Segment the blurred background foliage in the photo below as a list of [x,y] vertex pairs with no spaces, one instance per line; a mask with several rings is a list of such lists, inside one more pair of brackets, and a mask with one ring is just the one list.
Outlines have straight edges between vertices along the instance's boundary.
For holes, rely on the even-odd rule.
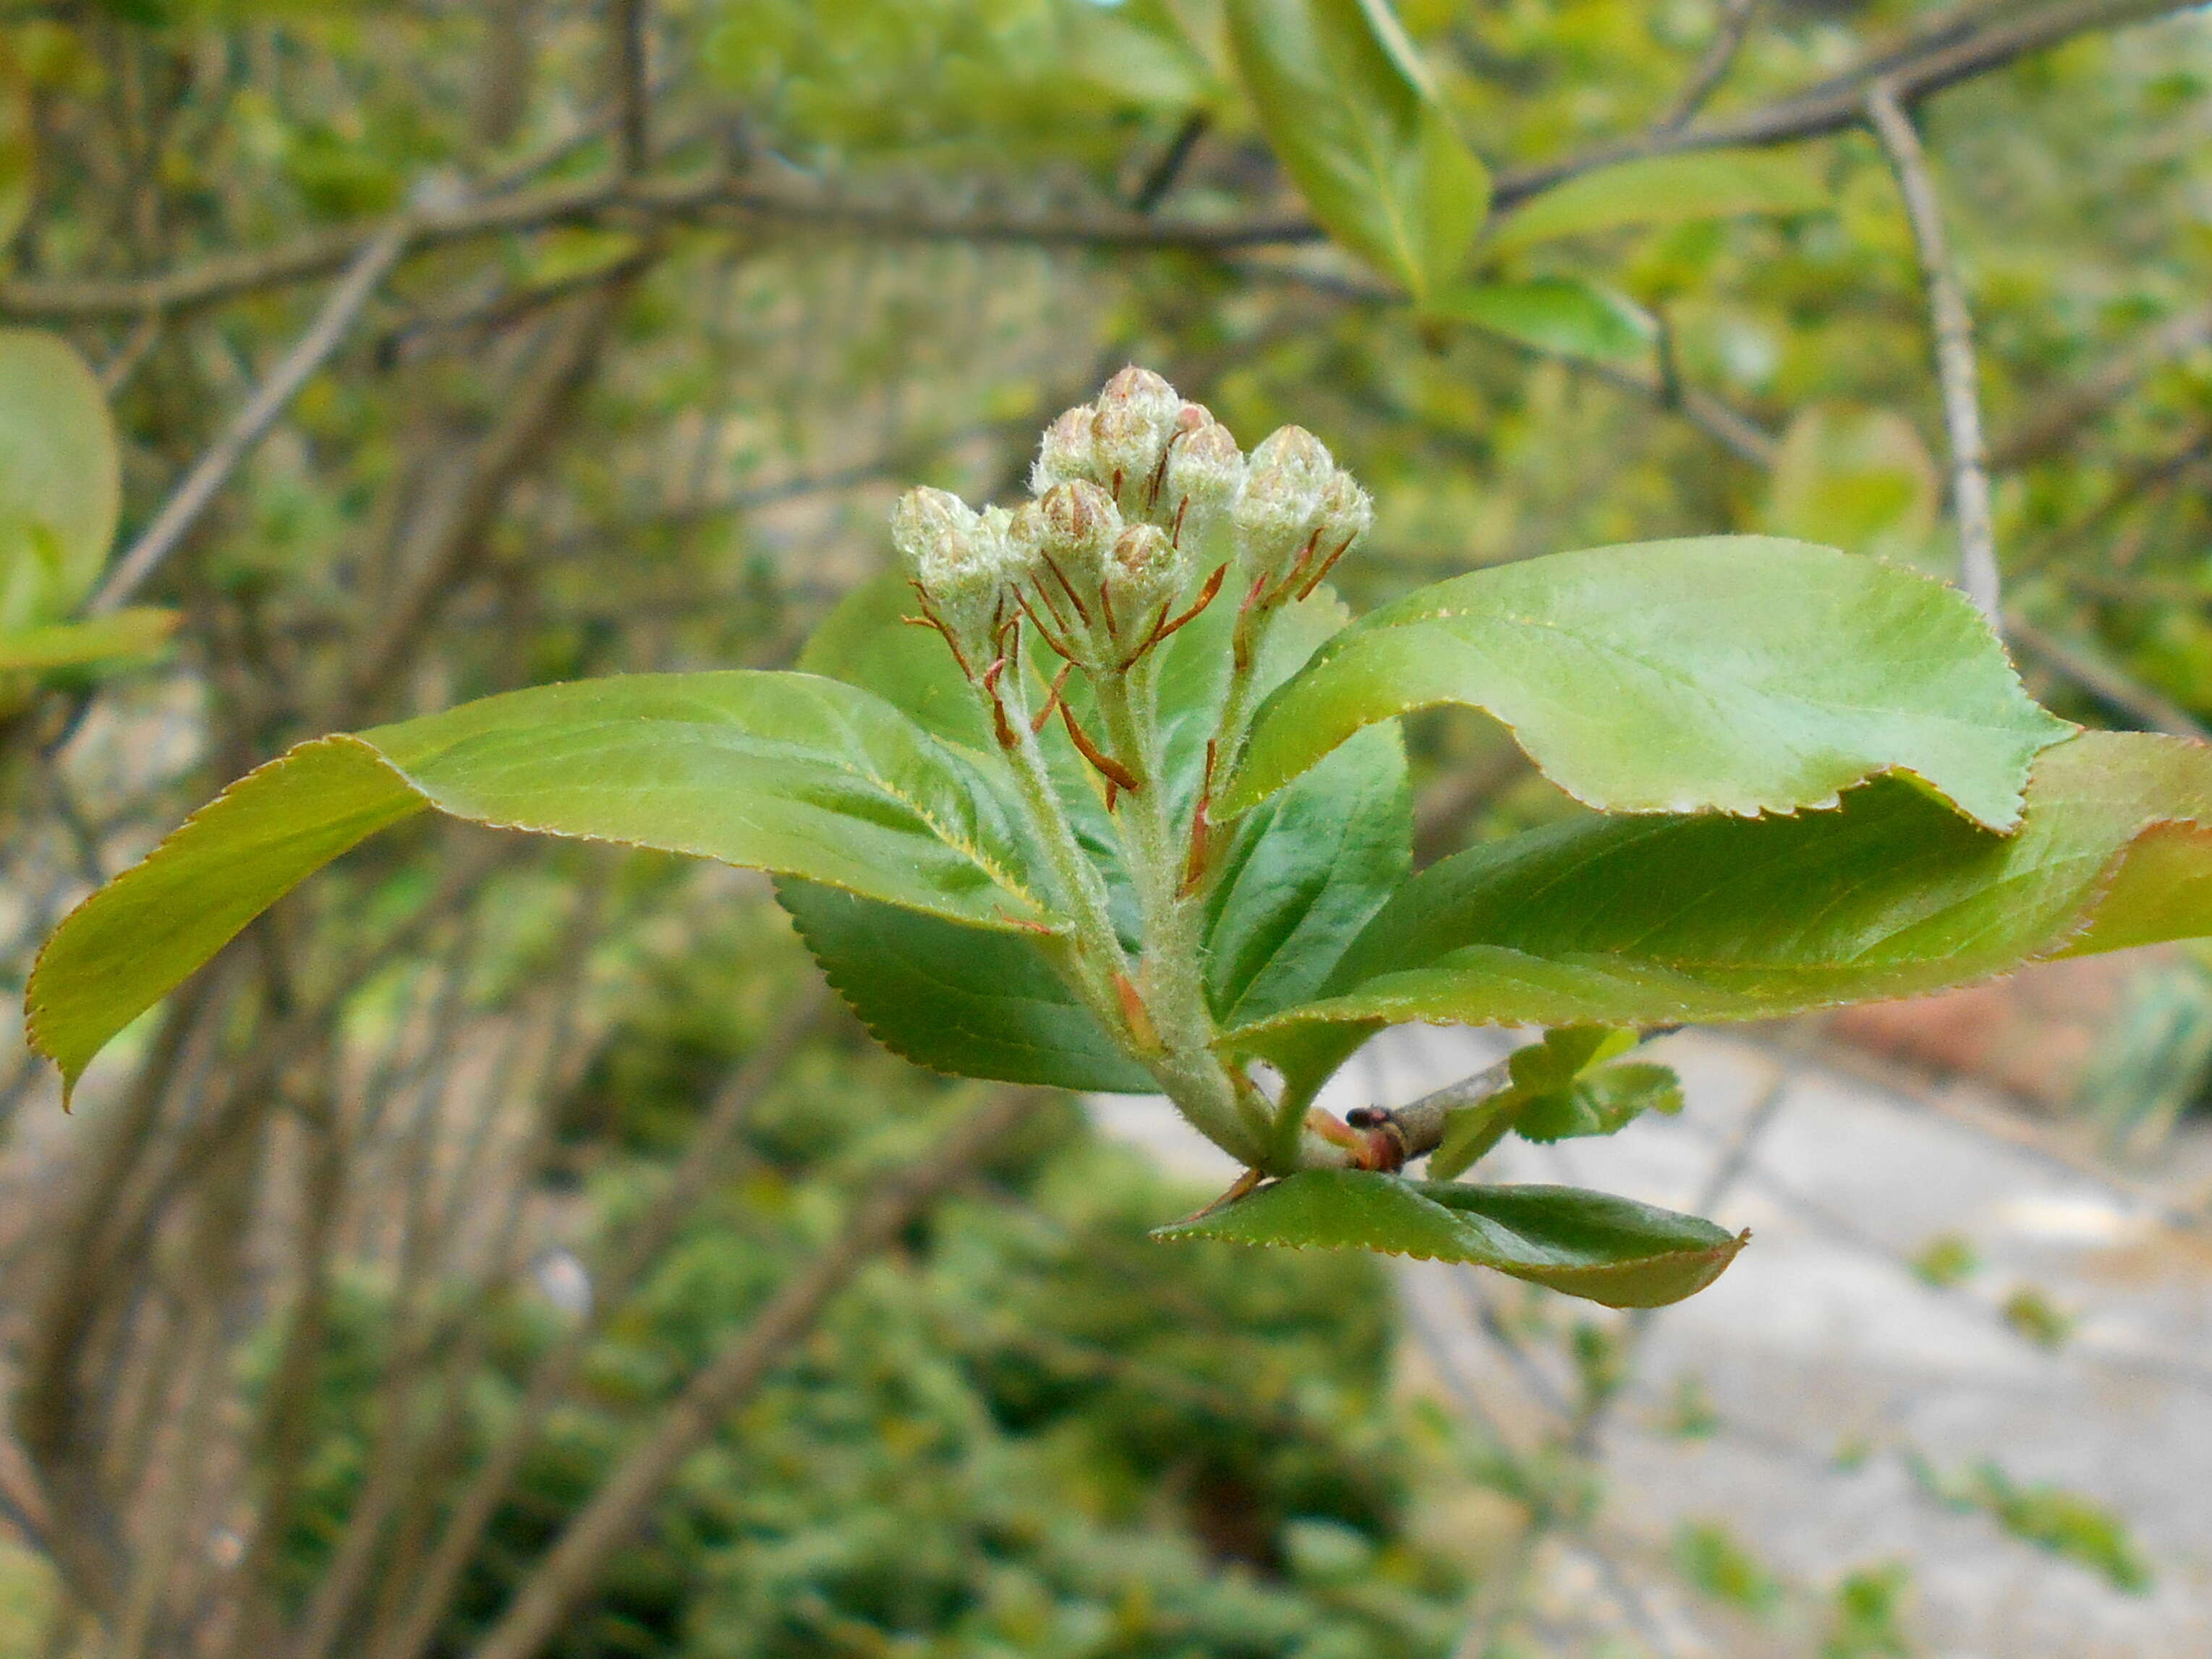
[[[1423,316],[1311,234],[1240,92],[1214,0],[14,1],[0,6],[0,319],[63,335],[94,369],[120,428],[124,550],[390,227],[406,248],[141,596],[183,613],[169,643],[21,681],[6,708],[0,973],[16,989],[52,921],[218,784],[296,739],[549,679],[632,670],[784,665],[836,598],[885,563],[889,502],[910,482],[1006,496],[1044,422],[1129,360],[1155,367],[1251,440],[1289,420],[1319,432],[1377,496],[1378,529],[1340,580],[1359,606],[1470,566],[1672,533],[1765,529],[1951,571],[1942,441],[1917,262],[1880,147],[1845,121],[1783,146],[1799,206],[1489,245],[1481,269],[1576,301],[1471,320]],[[23,1547],[0,1574],[0,1648],[30,1654],[250,1653],[275,1628],[384,1659],[472,1650],[625,1451],[892,1170],[984,1097],[900,1067],[830,1008],[762,885],[728,874],[425,827],[384,839],[298,896],[179,1013],[134,1033],[65,1128],[29,1054],[8,1051],[4,1332],[15,1418],[0,1489]],[[1424,1522],[1425,1482],[1475,1475],[1531,1511],[1582,1500],[1393,1389],[1389,1280],[1364,1260],[1158,1249],[1140,1231],[1184,1200],[1062,1103],[1037,1100],[935,1206],[913,1216],[679,1469],[548,1650],[567,1656],[1443,1656],[1465,1627],[1475,1554]],[[1711,62],[1710,120],[1747,118],[1872,60],[2063,13],[2068,26],[1920,105],[1978,339],[2012,640],[2036,693],[2082,721],[2191,731],[2212,714],[2212,31],[2201,15],[2101,0],[1942,7],[1860,0],[1406,0],[1396,9],[1454,120],[1517,201],[1534,169],[1667,125]],[[2212,1056],[2212,976],[2178,957],[2155,967],[2083,1083],[2083,1106],[2140,1154],[2201,1094]],[[1422,855],[1573,811],[1486,724],[1416,720]],[[1930,1482],[2122,1581],[2139,1571],[2124,1530],[1988,1470]],[[410,1649],[413,1578],[523,1416],[528,1449]],[[1832,1655],[1901,1653],[1902,1576],[1869,1568],[1803,1626]],[[1683,1577],[1757,1613],[1782,1593],[1723,1529],[1680,1536]],[[690,1199],[674,1176],[724,1097],[732,1126]],[[575,1376],[548,1408],[530,1381],[582,1328]],[[1559,1328],[1592,1398],[1606,1394],[1601,1338]],[[610,1306],[611,1264],[663,1220],[665,1238]]]

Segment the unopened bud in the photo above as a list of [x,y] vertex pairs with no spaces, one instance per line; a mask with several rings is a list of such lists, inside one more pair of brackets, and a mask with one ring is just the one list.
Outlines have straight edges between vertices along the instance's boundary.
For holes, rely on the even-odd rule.
[[1173,523],[1179,518],[1183,523],[1179,542],[1193,532],[1204,535],[1231,504],[1245,476],[1245,461],[1227,427],[1210,422],[1180,433],[1170,448],[1163,499]]
[[1091,428],[1096,411],[1089,405],[1079,405],[1065,411],[1044,434],[1029,483],[1033,494],[1040,496],[1057,484],[1079,480],[1097,482],[1098,477]]
[[913,577],[924,580],[930,567],[957,557],[959,547],[970,537],[977,517],[959,498],[942,489],[924,487],[909,489],[896,504],[891,520],[893,542]]
[[1114,488],[1117,501],[1132,514],[1148,510],[1154,505],[1158,470],[1183,404],[1170,385],[1158,374],[1132,367],[1114,376],[1098,398],[1091,432],[1098,479]]
[[1284,426],[1263,439],[1251,454],[1251,467],[1255,473],[1279,468],[1304,486],[1317,490],[1323,487],[1336,468],[1327,447],[1312,433],[1296,426]]
[[1362,538],[1372,526],[1375,514],[1371,499],[1345,471],[1337,470],[1324,489],[1318,514],[1323,555],[1331,556]]
[[1159,374],[1130,364],[1111,377],[1102,390],[1096,404],[1100,412],[1114,407],[1139,407],[1170,423],[1182,402],[1171,386]]
[[1085,479],[1057,484],[1018,516],[1015,535],[1029,553],[1049,559],[1069,580],[1096,580],[1102,573],[1107,553],[1121,531],[1122,521],[1112,499],[1103,489]]
[[944,628],[957,653],[971,672],[978,672],[994,652],[993,640],[1007,597],[1007,516],[998,508],[979,515],[947,491],[922,488],[908,491],[897,504],[892,517],[893,540],[920,590],[926,611]]
[[1132,610],[1171,600],[1181,586],[1183,572],[1182,557],[1168,534],[1154,526],[1139,523],[1125,531],[1114,545],[1106,567],[1106,588],[1126,618]]

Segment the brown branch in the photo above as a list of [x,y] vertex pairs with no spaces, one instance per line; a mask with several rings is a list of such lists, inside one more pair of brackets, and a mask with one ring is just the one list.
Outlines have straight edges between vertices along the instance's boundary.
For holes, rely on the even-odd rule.
[[1990,465],[2000,470],[2029,465],[2059,454],[2070,441],[2076,429],[2126,396],[2142,380],[2165,364],[2212,343],[2212,305],[2177,314],[2145,332],[2099,368],[2069,388],[2039,397],[2037,415],[1990,446]]
[[2117,667],[2089,650],[2052,635],[2014,610],[2007,611],[2008,635],[2018,646],[2101,702],[2136,722],[2143,729],[2212,742],[2212,731],[2177,703],[2139,684]]
[[336,350],[379,283],[407,250],[413,222],[403,214],[357,252],[313,323],[245,404],[232,424],[198,462],[124,556],[113,566],[86,607],[88,615],[100,616],[118,609],[138,592],[183,539],[240,463],[259,442],[314,371]]
[[551,323],[498,421],[422,510],[398,560],[406,585],[383,611],[375,632],[365,641],[348,683],[354,712],[375,708],[404,668],[434,617],[450,599],[514,486],[550,443],[597,365],[605,338],[637,275],[634,270],[574,302],[568,311]]
[[[771,1021],[767,1036],[719,1089],[669,1186],[594,1285],[588,1316],[534,1366],[514,1418],[515,1426],[476,1473],[453,1508],[453,1516],[412,1583],[405,1620],[382,1649],[379,1659],[411,1659],[429,1645],[448,1610],[452,1592],[480,1547],[494,1516],[590,1348],[714,1182],[751,1113],[831,1006],[830,994],[816,981],[797,991]],[[301,1649],[299,1659],[318,1659],[327,1648],[327,1639]]]
[[1894,171],[1925,281],[1936,362],[1952,467],[1952,505],[1960,541],[1960,585],[1994,628],[2002,628],[2001,592],[1972,321],[1946,237],[1942,210],[1923,146],[1889,80],[1879,80],[1865,94],[1866,112]]
[[1758,0],[1724,0],[1723,13],[1715,35],[1674,105],[1656,125],[1661,133],[1673,133],[1687,125],[1701,112],[1731,70],[1748,35],[1758,9]]
[[614,42],[616,125],[618,169],[626,178],[641,176],[652,164],[652,88],[648,66],[651,0],[611,0],[611,29]]
[[1850,70],[1742,114],[1670,132],[1656,130],[1549,163],[1500,172],[1494,183],[1493,203],[1509,206],[1574,176],[1618,162],[1645,156],[1738,146],[1773,146],[1845,131],[1863,122],[1865,97],[1875,81],[1887,80],[1900,104],[1910,106],[1929,95],[2088,33],[2142,22],[2189,9],[2187,0],[2068,0],[2017,13],[1999,3],[1954,14],[1874,52]]
[[[422,216],[412,246],[422,251],[568,223],[626,225],[696,219],[720,210],[755,222],[805,224],[896,239],[1017,244],[1101,250],[1218,252],[1323,240],[1323,232],[1304,218],[1182,223],[1118,210],[1061,214],[973,214],[759,187],[718,175],[700,179],[565,182]],[[1885,77],[1905,105],[2086,33],[2151,20],[2187,9],[2185,0],[2067,0],[2012,17],[1978,12],[1912,34],[1847,73],[1723,122],[1646,133],[1534,167],[1501,169],[1494,179],[1493,205],[1504,209],[1574,176],[1638,157],[1741,145],[1771,146],[1840,131],[1862,122],[1866,89]],[[216,258],[154,276],[118,279],[70,277],[0,283],[0,316],[64,321],[189,310],[343,269],[379,229],[356,228],[325,232],[254,254]]]
[[1026,1091],[1003,1091],[957,1126],[928,1157],[883,1179],[852,1211],[838,1237],[812,1257],[697,1374],[569,1524],[474,1651],[473,1659],[534,1659],[596,1583],[609,1559],[631,1538],[681,1462],[711,1438],[731,1413],[744,1402],[857,1273],[945,1191],[972,1174],[1034,1103]]

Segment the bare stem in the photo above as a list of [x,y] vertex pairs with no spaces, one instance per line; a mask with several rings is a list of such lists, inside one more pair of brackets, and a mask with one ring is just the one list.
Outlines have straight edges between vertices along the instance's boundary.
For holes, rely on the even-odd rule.
[[313,322],[258,388],[221,439],[206,452],[125,556],[112,568],[87,606],[88,615],[104,615],[126,604],[173,553],[235,470],[274,424],[307,380],[338,346],[375,289],[406,250],[414,229],[413,216],[403,213],[356,253]]
[[1866,112],[1898,179],[1925,281],[1951,461],[1953,506],[1960,544],[1960,586],[1996,629],[2002,630],[2001,594],[1972,322],[1946,239],[1940,204],[1923,147],[1890,79],[1876,80],[1865,94]]

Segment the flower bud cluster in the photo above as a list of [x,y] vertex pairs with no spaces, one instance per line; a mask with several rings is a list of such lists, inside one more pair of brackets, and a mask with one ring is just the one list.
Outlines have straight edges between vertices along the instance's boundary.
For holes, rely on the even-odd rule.
[[1184,402],[1164,378],[1133,366],[1113,376],[1094,403],[1066,411],[1046,433],[1031,477],[1032,491],[1040,497],[1059,484],[1084,481],[1104,489],[1126,521],[1159,528],[1194,565],[1207,556],[1244,477],[1244,460],[1233,436],[1203,405]]
[[[943,490],[911,490],[894,513],[893,537],[921,597],[926,618],[943,632],[973,679],[1006,653],[1016,618],[1054,651],[1092,673],[1123,672],[1212,598],[1225,565],[1237,563],[1251,586],[1250,605],[1264,610],[1307,592],[1372,521],[1370,501],[1311,434],[1287,426],[1264,441],[1247,461],[1231,434],[1201,405],[1185,402],[1159,375],[1132,366],[1112,377],[1094,402],[1066,411],[1045,432],[1030,477],[1033,501],[1012,514],[995,507],[978,513]],[[1171,615],[1188,588],[1211,568],[1215,574],[1182,616]]]
[[1242,566],[1250,571],[1263,603],[1276,603],[1309,592],[1347,549],[1372,526],[1372,501],[1312,434],[1295,426],[1279,428],[1255,447],[1231,513]]

